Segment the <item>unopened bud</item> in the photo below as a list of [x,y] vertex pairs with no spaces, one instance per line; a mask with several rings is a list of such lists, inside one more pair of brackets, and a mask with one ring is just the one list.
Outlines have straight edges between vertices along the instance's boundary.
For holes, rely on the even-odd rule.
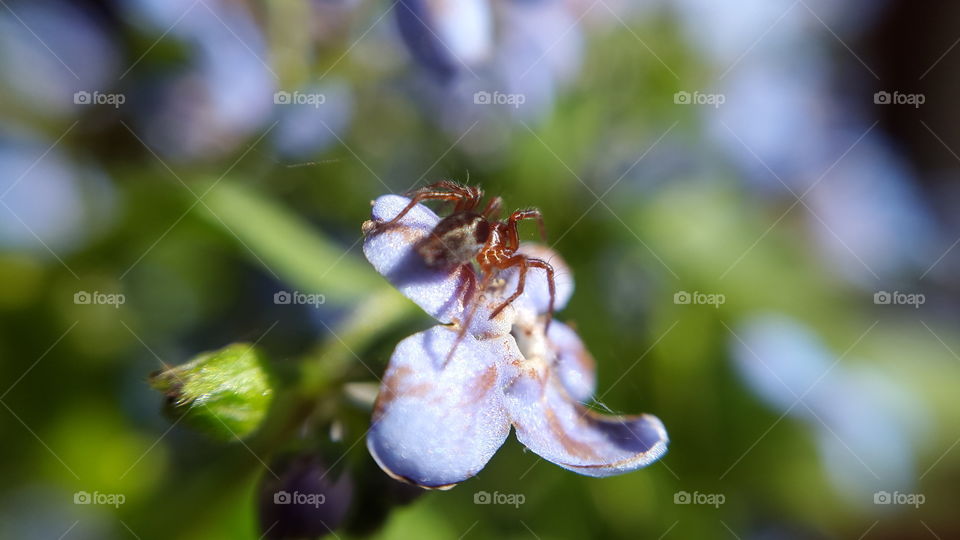
[[171,368],[153,375],[150,380],[151,386],[167,395],[170,411],[177,415],[184,415],[184,420],[198,429],[225,440],[247,437],[259,427],[268,411],[274,395],[274,382],[269,373],[267,363],[262,353],[249,344],[233,344],[218,351],[202,354],[185,364]]

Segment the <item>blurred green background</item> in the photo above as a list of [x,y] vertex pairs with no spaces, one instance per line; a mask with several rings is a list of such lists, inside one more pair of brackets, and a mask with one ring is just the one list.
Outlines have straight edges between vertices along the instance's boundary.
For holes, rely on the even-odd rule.
[[[956,57],[949,54],[957,9],[890,2],[650,2],[528,0],[450,3],[345,1],[5,2],[0,15],[0,424],[0,538],[261,538],[277,516],[259,517],[258,502],[280,479],[303,473],[290,460],[329,472],[323,532],[343,538],[948,538],[960,535],[954,504],[960,459],[956,388],[960,380],[957,187]],[[597,410],[658,415],[671,436],[667,457],[646,469],[606,480],[582,477],[540,460],[511,437],[480,475],[448,492],[410,493],[382,474],[365,451],[370,389],[399,340],[434,323],[376,274],[362,257],[360,227],[374,198],[447,178],[478,185],[513,208],[536,206],[545,214],[550,242],[573,268],[577,291],[558,319],[573,323],[598,362]],[[179,417],[150,374],[234,343],[253,343],[271,397],[252,413],[238,404],[228,424]],[[474,504],[481,492],[524,495],[522,506]],[[315,305],[275,302],[284,290],[324,299]]]

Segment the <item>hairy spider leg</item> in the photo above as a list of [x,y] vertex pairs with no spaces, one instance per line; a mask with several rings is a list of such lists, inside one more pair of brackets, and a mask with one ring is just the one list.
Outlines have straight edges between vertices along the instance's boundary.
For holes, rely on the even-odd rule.
[[499,269],[505,269],[514,266],[518,266],[519,270],[517,287],[511,296],[502,303],[491,313],[490,318],[492,319],[523,293],[525,287],[526,275],[528,268],[528,257],[522,254],[518,254],[511,257],[498,265]]
[[492,281],[493,275],[492,271],[485,274],[481,284],[473,290],[468,302],[469,306],[467,315],[464,319],[460,321],[460,327],[457,337],[444,362],[444,367],[451,360],[457,348],[464,338],[476,312],[478,306],[482,299],[482,296],[489,287]]
[[508,239],[514,250],[519,248],[519,241],[518,222],[527,219],[537,219],[539,231],[542,241],[546,242],[546,233],[545,226],[542,214],[538,209],[527,209],[513,212],[508,219],[507,228],[509,236]]
[[489,220],[498,221],[502,207],[503,201],[501,197],[497,196],[489,200],[481,215]]
[[442,180],[427,186],[418,191],[431,191],[446,190],[460,197],[455,206],[454,213],[472,210],[478,206],[482,198],[482,192],[479,188],[463,185],[450,180]]
[[483,193],[479,188],[467,186],[461,186],[458,184],[454,184],[463,189],[467,196],[459,203],[455,207],[454,212],[473,212],[480,204],[483,197]]
[[478,189],[463,185],[451,180],[442,180],[428,185],[408,193],[411,194],[420,191],[428,191],[445,190],[462,194],[466,197],[476,197],[480,194]]
[[397,222],[419,203],[426,200],[436,200],[455,201],[457,210],[461,209],[464,204],[470,209],[475,208],[479,203],[482,193],[479,189],[465,187],[450,181],[442,181],[426,186],[408,194],[411,198],[410,203],[393,218],[384,224],[391,225]]
[[493,318],[514,301],[524,292],[526,281],[526,275],[529,268],[542,268],[547,274],[549,297],[550,297],[547,315],[545,325],[545,332],[549,329],[553,314],[556,294],[555,285],[555,273],[552,265],[541,259],[530,258],[525,255],[521,254],[512,257],[500,265],[498,265],[501,270],[514,266],[519,266],[518,284],[513,294],[492,312],[490,318]]
[[555,272],[553,267],[547,262],[541,259],[529,258],[526,263],[531,267],[538,267],[543,269],[547,274],[549,297],[549,302],[544,329],[544,333],[548,331],[553,317],[556,293],[555,278]]

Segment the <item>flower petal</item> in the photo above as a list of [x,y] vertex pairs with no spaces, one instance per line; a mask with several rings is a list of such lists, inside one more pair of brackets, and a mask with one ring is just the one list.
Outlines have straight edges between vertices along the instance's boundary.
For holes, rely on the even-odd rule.
[[584,402],[590,399],[594,393],[596,384],[595,361],[573,329],[559,321],[553,320],[546,335],[543,331],[544,320],[520,319],[514,327],[512,332],[527,366],[541,366],[554,372],[570,396],[577,401]]
[[582,402],[589,400],[594,394],[596,387],[596,367],[594,358],[586,348],[575,331],[568,326],[558,321],[553,321],[547,333],[549,345],[556,356],[554,370],[570,396],[576,400]]
[[520,442],[545,459],[573,471],[587,476],[604,477],[631,471],[649,465],[664,455],[667,449],[668,437],[662,422],[653,415],[619,416],[601,415],[576,402],[567,394],[559,380],[546,366],[532,367],[537,362],[528,362],[527,368],[505,389],[506,404]]
[[399,343],[391,359],[375,406],[372,425],[367,437],[368,450],[380,466],[391,476],[427,488],[444,489],[478,474],[509,434],[510,423],[504,407],[501,389],[504,381],[512,377],[511,364],[522,360],[515,343],[509,335],[489,340],[478,340],[468,334],[458,346],[453,357],[443,366],[458,334],[449,328],[438,326],[409,337]]
[[[457,302],[457,292],[463,288],[465,279],[470,278],[462,273],[429,268],[413,249],[415,244],[427,235],[441,219],[424,205],[416,205],[393,227],[369,230],[364,239],[364,253],[370,263],[406,296],[415,302],[428,313],[444,323],[451,322],[449,315]],[[409,203],[409,199],[395,195],[385,195],[375,201],[372,214],[375,222],[384,222],[393,218]]]
[[[417,204],[393,226],[378,229],[375,222],[383,223],[392,219],[409,204],[411,199],[396,195],[383,195],[374,202],[371,225],[365,225],[364,254],[377,271],[383,275],[399,290],[437,320],[446,324],[462,321],[466,315],[465,309],[473,299],[478,297],[475,293],[478,282],[476,274],[470,264],[450,269],[438,269],[429,267],[415,249],[416,244],[427,236],[441,219],[425,205]],[[495,297],[486,294],[485,300],[479,304],[471,321],[471,334],[486,337],[503,335],[508,333],[516,314],[514,310],[505,309],[492,320],[488,316],[498,304]]]

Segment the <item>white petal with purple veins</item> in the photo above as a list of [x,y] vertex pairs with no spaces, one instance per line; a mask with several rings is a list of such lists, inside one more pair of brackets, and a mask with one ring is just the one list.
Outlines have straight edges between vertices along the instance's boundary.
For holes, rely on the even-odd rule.
[[667,449],[668,439],[666,431],[660,420],[651,415],[625,416],[608,416],[597,413],[576,402],[567,394],[559,380],[547,368],[524,371],[505,389],[505,401],[519,441],[545,459],[570,470],[587,476],[604,477],[631,471],[649,465],[664,455]]
[[553,321],[548,331],[548,344],[556,356],[554,370],[567,391],[576,400],[582,402],[589,400],[594,394],[596,387],[596,370],[595,361],[574,330],[559,321]]
[[503,404],[502,385],[513,376],[511,364],[522,359],[511,336],[479,341],[467,334],[447,363],[447,356],[458,334],[449,328],[437,326],[407,338],[398,344],[388,366],[375,407],[372,426],[366,440],[372,456],[387,473],[399,479],[428,488],[447,488],[477,474],[502,444],[509,433],[510,423]]
[[[462,267],[453,271],[433,269],[427,266],[415,249],[415,245],[428,234],[441,219],[428,208],[418,204],[411,209],[399,222],[392,226],[375,228],[366,233],[363,249],[365,256],[372,265],[406,296],[415,302],[429,314],[441,322],[449,323],[459,316],[463,309],[463,299],[466,292],[475,286],[476,277],[470,267]],[[392,219],[411,201],[407,198],[395,195],[384,195],[375,201],[372,214],[375,222],[383,223]]]
[[[416,244],[429,235],[441,218],[424,205],[417,204],[395,224],[388,226],[376,226],[392,219],[409,204],[410,198],[394,195],[384,195],[375,201],[372,214],[374,222],[366,231],[364,242],[364,254],[378,272],[383,275],[404,294],[437,320],[446,324],[454,322],[462,323],[470,314],[468,308],[476,303],[476,310],[470,322],[470,333],[484,337],[499,336],[508,333],[520,309],[531,305],[521,297],[491,320],[489,316],[515,288],[507,286],[495,289],[482,296],[475,293],[479,283],[472,266],[466,265],[450,269],[430,268],[416,250]],[[546,283],[542,281],[541,288],[546,291]],[[536,281],[536,276],[532,274],[529,280]],[[509,282],[510,275],[504,275]]]

